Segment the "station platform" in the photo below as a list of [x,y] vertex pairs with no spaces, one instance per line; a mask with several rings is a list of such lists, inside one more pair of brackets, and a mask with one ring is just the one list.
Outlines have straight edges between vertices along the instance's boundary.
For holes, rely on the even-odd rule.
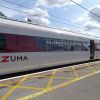
[[100,100],[100,61],[94,61],[96,62],[91,62],[83,64],[66,67],[52,70],[48,71],[31,74],[25,75],[18,77],[11,78],[2,80],[0,82],[0,100]]

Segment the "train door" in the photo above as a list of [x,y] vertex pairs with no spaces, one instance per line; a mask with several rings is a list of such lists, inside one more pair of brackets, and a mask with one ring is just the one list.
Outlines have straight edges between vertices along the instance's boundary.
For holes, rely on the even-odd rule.
[[95,53],[95,49],[94,40],[90,40],[90,59],[94,59]]
[[5,36],[0,34],[0,52],[5,52],[6,48],[6,40]]

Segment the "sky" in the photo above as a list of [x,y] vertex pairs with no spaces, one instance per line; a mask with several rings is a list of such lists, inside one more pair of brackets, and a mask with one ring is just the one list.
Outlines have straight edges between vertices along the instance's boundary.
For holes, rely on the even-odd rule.
[[[87,33],[93,35],[100,36],[100,17],[100,0],[72,0],[75,2],[83,6],[88,9],[89,11],[87,11],[77,5],[69,0],[0,0],[0,11],[6,15],[6,16],[10,18],[17,19],[25,21],[27,21],[28,18],[31,19],[32,23],[38,24],[46,26],[56,27],[65,30],[72,30],[80,32],[83,32],[87,34]],[[93,15],[92,13],[88,12],[90,11],[94,13]]]

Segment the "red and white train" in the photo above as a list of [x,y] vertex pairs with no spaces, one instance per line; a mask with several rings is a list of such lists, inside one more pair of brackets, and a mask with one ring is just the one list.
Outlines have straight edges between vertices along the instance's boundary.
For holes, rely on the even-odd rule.
[[46,67],[48,67],[61,64],[67,64],[75,62],[83,61],[91,59],[95,59],[100,57],[100,39],[95,37],[83,35],[82,34],[69,31],[67,31],[59,30],[41,26],[31,24],[7,19],[0,18],[0,75],[10,74],[13,73],[30,70],[38,69]]

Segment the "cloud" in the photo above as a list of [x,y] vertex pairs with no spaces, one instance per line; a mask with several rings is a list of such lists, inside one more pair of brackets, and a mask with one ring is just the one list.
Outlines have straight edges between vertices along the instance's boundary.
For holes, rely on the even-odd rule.
[[33,23],[41,25],[46,25],[47,27],[50,23],[49,18],[48,20],[49,16],[49,15],[47,11],[45,10],[43,10],[39,8],[35,8],[31,9],[23,10],[25,12],[30,14],[25,14],[25,19],[29,18]]
[[[96,5],[89,9],[90,12],[86,12],[83,14],[84,15],[78,18],[73,20],[72,22],[79,23],[77,24],[82,24],[84,28],[85,31],[91,31],[96,30],[100,30],[100,5]],[[90,13],[92,12],[95,14]]]
[[87,15],[84,15],[76,19],[73,19],[72,22],[76,23],[80,23],[85,21],[88,20],[86,16]]
[[[100,23],[100,5],[97,5],[93,7],[89,10],[94,13],[94,14],[93,14],[89,12],[88,11],[88,15],[91,21],[92,20],[93,20],[99,23]],[[95,13],[97,15],[94,15]]]
[[79,29],[77,32],[88,35],[92,36],[96,36],[95,32],[92,32],[88,30]]
[[[75,3],[73,3],[69,0],[38,0],[36,5],[38,6],[42,6],[46,7],[44,6],[49,7],[47,6],[52,7],[63,7],[67,5],[71,5]],[[77,3],[79,3],[83,0],[72,0],[75,1]]]
[[24,12],[29,13],[29,17],[31,13],[33,16],[44,17],[48,18],[49,16],[48,12],[45,10],[43,10],[39,8],[35,8],[31,9],[23,10]]
[[91,22],[87,22],[85,25],[85,30],[89,30],[87,31],[91,30],[89,31],[94,30],[100,30],[100,23],[99,23],[92,21]]
[[[48,21],[49,15],[47,10],[43,10],[39,8],[35,7],[35,3],[38,1],[32,0],[28,1],[30,0],[22,0],[18,1],[14,0],[10,0],[10,1],[15,3],[16,4],[17,4],[29,7],[31,9],[29,9],[19,6],[13,4],[2,0],[0,3],[0,5],[2,5],[5,7],[0,6],[0,11],[6,15],[7,17],[15,19],[23,20],[29,18],[31,19],[33,23],[38,24],[46,25],[46,26],[50,24],[50,23],[49,19]],[[23,12],[26,12],[24,13],[21,13]],[[16,10],[11,10],[14,9]],[[26,15],[25,13],[27,13]],[[9,8],[6,8],[7,7]],[[9,9],[10,8],[12,9]],[[21,11],[23,11],[21,12],[20,11]]]
[[[88,21],[85,23],[84,28],[85,28],[85,30],[90,30],[91,31],[91,30],[100,30],[100,5],[96,5],[90,9],[91,12],[89,12],[87,13],[88,17],[87,17]],[[93,12],[94,14],[90,13]],[[96,15],[95,15],[96,14]]]
[[[24,13],[20,12],[21,11],[25,9],[26,6],[27,9],[27,7],[32,8],[33,8],[33,7],[35,4],[35,0],[6,0],[8,1],[4,0],[0,0],[0,11],[4,13],[6,16],[11,17],[9,18],[14,18],[15,16],[19,16],[18,17]],[[17,6],[19,5],[23,5],[21,6]],[[24,6],[25,6],[25,7],[21,7]],[[16,5],[17,3],[18,5]],[[13,17],[13,16],[14,16],[14,17]]]
[[61,30],[72,30],[70,28],[66,27],[62,27]]

